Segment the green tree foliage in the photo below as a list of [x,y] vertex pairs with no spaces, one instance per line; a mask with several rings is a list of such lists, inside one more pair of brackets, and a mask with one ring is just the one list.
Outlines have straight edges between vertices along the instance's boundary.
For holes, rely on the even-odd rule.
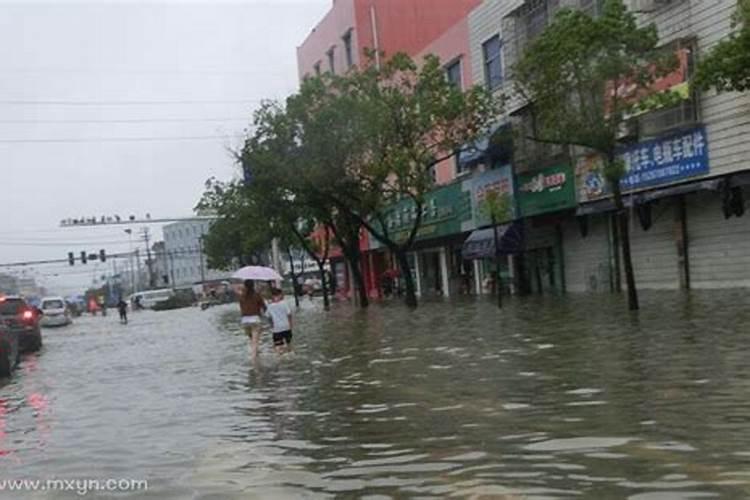
[[259,263],[272,236],[268,224],[257,216],[258,207],[254,200],[246,196],[240,183],[232,182],[224,182],[211,178],[206,183],[206,189],[195,210],[208,210],[214,212],[218,217],[204,237],[204,250],[207,256],[209,267],[226,270],[233,269],[239,266]]
[[745,91],[750,89],[750,0],[738,0],[738,9],[734,16],[733,27],[738,28],[731,36],[718,43],[700,62],[697,69],[695,80],[696,85],[700,88],[707,89],[713,88],[719,91]]
[[[448,82],[438,58],[428,57],[421,66],[405,55],[397,54],[379,66],[374,65],[339,76],[328,75],[308,82],[303,87],[298,101],[290,101],[289,110],[305,117],[300,140],[305,159],[319,158],[321,169],[310,168],[313,178],[308,187],[330,203],[332,209],[365,228],[396,256],[405,280],[407,305],[417,306],[415,290],[407,256],[421,225],[425,195],[433,188],[430,168],[455,155],[456,150],[479,135],[498,113],[490,94],[478,87],[464,92]],[[391,233],[387,221],[395,205],[402,199],[409,199],[414,205],[415,217],[404,240]],[[330,131],[344,131],[341,136]],[[319,99],[310,102],[311,94]]]
[[562,9],[541,35],[530,43],[515,68],[516,91],[530,103],[533,130],[527,139],[540,142],[583,148],[601,155],[605,174],[614,195],[628,290],[629,308],[638,309],[638,301],[630,252],[627,214],[622,201],[620,181],[625,172],[623,162],[617,159],[620,131],[628,119],[648,108],[672,103],[678,97],[669,92],[656,93],[649,91],[656,80],[674,71],[679,63],[676,56],[659,48],[657,31],[654,25],[639,26],[633,13],[629,12],[621,0],[606,0],[602,15],[594,18],[579,10]]

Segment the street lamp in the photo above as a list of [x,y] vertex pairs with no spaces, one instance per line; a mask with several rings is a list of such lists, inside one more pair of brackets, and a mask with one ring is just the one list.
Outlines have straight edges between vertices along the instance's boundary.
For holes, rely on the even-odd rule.
[[138,292],[135,288],[135,281],[133,271],[133,264],[132,260],[133,256],[132,237],[132,229],[128,228],[123,231],[128,234],[129,238],[129,250],[128,263],[129,267],[130,281],[131,289],[133,293]]

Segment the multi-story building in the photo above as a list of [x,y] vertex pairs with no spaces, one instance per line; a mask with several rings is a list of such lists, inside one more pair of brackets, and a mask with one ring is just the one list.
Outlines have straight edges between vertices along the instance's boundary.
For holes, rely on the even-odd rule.
[[163,228],[164,242],[167,263],[169,270],[168,275],[173,287],[186,287],[209,281],[228,279],[230,273],[209,268],[206,256],[203,250],[202,237],[209,232],[210,220],[190,220],[177,222],[167,225]]
[[[750,144],[743,140],[750,131],[750,94],[701,92],[688,86],[695,63],[702,54],[730,33],[735,1],[722,0],[709,4],[695,0],[629,0],[641,23],[656,23],[662,47],[676,52],[681,65],[666,81],[685,96],[679,104],[635,116],[621,132],[629,145],[622,153],[629,170],[622,183],[631,212],[631,242],[637,285],[641,288],[673,288],[750,286],[750,252],[747,248],[750,220],[743,216],[750,185]],[[427,197],[427,215],[411,257],[419,294],[452,294],[459,290],[480,293],[492,267],[487,258],[493,232],[478,206],[487,190],[501,190],[512,201],[501,251],[509,255],[500,275],[515,288],[531,292],[608,291],[622,281],[613,223],[614,208],[596,158],[586,151],[519,140],[530,124],[527,102],[513,96],[487,137],[463,149],[456,159],[441,163],[434,171],[436,190]],[[402,50],[418,58],[434,52],[446,65],[446,77],[464,88],[479,84],[499,95],[512,96],[513,67],[526,45],[543,31],[561,7],[579,8],[599,16],[603,3],[599,0],[485,0],[466,3],[452,13],[464,15],[426,35],[420,44],[397,36],[379,46],[390,52]],[[386,31],[382,26],[391,16],[399,31],[412,32],[423,27],[411,17],[422,2],[390,2],[339,0],[298,51],[300,76],[341,68],[338,39],[343,41],[345,65],[358,64],[363,40],[378,41]],[[378,287],[377,277],[392,263],[372,238],[362,269],[372,291]],[[346,276],[344,263],[333,264],[335,276]],[[429,213],[442,214],[430,221]]]
[[[747,247],[750,219],[741,217],[747,197],[749,145],[745,139],[750,131],[750,94],[701,92],[692,88],[678,105],[640,115],[623,131],[634,144],[624,152],[629,171],[623,183],[632,212],[631,239],[637,286],[644,288],[728,287],[750,285],[750,253]],[[577,291],[609,290],[618,280],[612,218],[613,207],[594,159],[581,151],[522,143],[516,144],[511,165],[519,188],[515,195],[528,229],[523,271],[532,288]],[[582,8],[597,16],[603,2],[586,0],[486,0],[469,15],[472,56],[478,63],[473,66],[473,82],[506,93],[512,84],[512,67],[526,44],[545,29],[560,6]],[[657,24],[661,45],[678,53],[681,68],[670,78],[673,84],[687,86],[696,60],[722,38],[728,36],[736,1],[724,0],[708,3],[697,0],[631,0],[630,7],[638,12],[640,22]],[[517,127],[525,126],[524,103],[513,99],[501,121]],[[558,179],[562,184],[554,192],[524,189],[537,177]]]
[[[469,59],[467,14],[482,0],[333,0],[332,8],[316,26],[297,50],[298,67],[300,80],[327,72],[344,73],[351,67],[369,64],[366,53],[371,50],[389,56],[401,51],[419,60],[428,54],[438,54],[446,64],[446,74],[460,85],[469,80],[471,65]],[[376,298],[380,293],[380,277],[390,265],[382,252],[370,252],[363,261],[362,270],[370,295]],[[332,249],[332,270],[338,290],[351,289],[348,270],[338,249]],[[435,168],[436,181],[448,184],[455,176],[455,165],[449,161]],[[360,248],[366,252],[372,247],[378,247],[367,233],[363,232]]]
[[5,273],[0,273],[0,294],[13,295],[18,294],[18,285],[16,277]]
[[154,275],[155,283],[159,287],[172,285],[173,279],[171,275],[171,270],[170,263],[166,249],[165,241],[160,241],[153,244],[151,250],[152,259],[151,260],[152,271]]

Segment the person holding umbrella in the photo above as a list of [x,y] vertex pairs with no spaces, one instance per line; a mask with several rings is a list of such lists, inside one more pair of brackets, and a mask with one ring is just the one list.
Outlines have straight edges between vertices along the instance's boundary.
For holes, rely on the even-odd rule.
[[254,360],[257,356],[258,347],[262,323],[261,319],[267,308],[264,299],[255,289],[255,284],[253,280],[249,279],[244,281],[244,287],[241,291],[239,298],[239,303],[242,316],[241,323],[251,342],[251,356]]
[[244,285],[239,294],[239,303],[242,316],[241,323],[246,333],[251,340],[251,358],[256,360],[262,323],[262,315],[266,312],[267,308],[262,296],[255,289],[255,281],[270,281],[281,282],[282,278],[274,269],[261,266],[247,266],[240,269],[233,274],[232,278],[236,280],[242,280]]

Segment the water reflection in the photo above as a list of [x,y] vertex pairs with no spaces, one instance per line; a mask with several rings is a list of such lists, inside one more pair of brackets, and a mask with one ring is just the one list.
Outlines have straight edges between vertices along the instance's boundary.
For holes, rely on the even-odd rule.
[[26,358],[19,372],[0,392],[0,464],[22,477],[134,477],[150,479],[150,496],[161,498],[328,498],[481,497],[490,498],[745,498],[750,496],[750,372],[747,368],[750,301],[745,293],[644,294],[645,309],[638,316],[627,312],[619,298],[607,296],[511,300],[502,311],[483,301],[432,302],[412,314],[393,303],[358,312],[344,305],[327,314],[309,303],[298,313],[294,355],[279,360],[267,345],[257,364],[250,364],[235,308],[136,314],[128,328],[101,318],[88,318],[45,339],[46,349],[37,357]]

